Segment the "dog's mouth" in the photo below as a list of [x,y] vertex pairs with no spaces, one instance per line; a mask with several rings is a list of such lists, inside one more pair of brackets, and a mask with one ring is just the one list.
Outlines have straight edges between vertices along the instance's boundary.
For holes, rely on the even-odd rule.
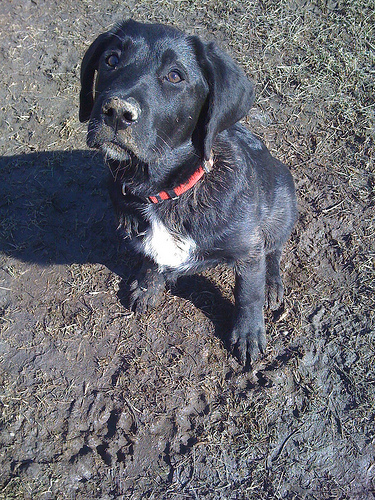
[[120,162],[129,161],[130,155],[135,152],[136,146],[135,148],[134,140],[130,132],[126,131],[122,134],[115,131],[109,127],[99,123],[97,120],[91,120],[89,126],[87,137],[87,144],[90,148],[99,149],[106,158],[118,161]]
[[113,141],[106,142],[100,145],[100,149],[105,156],[113,160],[116,160],[121,162],[130,160],[131,156],[131,151],[126,147],[121,144],[115,140],[111,140]]

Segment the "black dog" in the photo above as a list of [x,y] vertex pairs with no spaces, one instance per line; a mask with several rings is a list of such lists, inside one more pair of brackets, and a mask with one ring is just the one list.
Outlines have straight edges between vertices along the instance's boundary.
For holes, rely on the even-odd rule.
[[231,346],[242,362],[254,360],[266,346],[263,305],[277,310],[284,295],[279,266],[282,247],[290,234],[296,218],[296,200],[293,180],[287,168],[279,161],[273,158],[261,141],[238,122],[248,111],[254,100],[254,88],[240,68],[213,43],[205,43],[195,36],[188,36],[173,28],[162,25],[142,24],[129,20],[109,32],[100,35],[89,48],[84,57],[81,70],[80,121],[89,121],[87,144],[103,151],[112,173],[110,192],[123,232],[135,252],[142,255],[144,263],[132,288],[130,301],[133,308],[141,312],[156,304],[167,280],[173,280],[182,274],[196,272],[223,261],[234,265],[236,274],[234,323],[230,339]]

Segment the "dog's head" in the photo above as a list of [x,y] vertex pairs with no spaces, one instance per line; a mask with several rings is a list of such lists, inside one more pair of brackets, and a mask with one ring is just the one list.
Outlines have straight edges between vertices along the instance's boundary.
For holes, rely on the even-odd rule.
[[100,35],[91,45],[84,56],[81,69],[80,118],[83,123],[89,119],[88,146],[102,149],[110,158],[120,161],[128,160],[130,154],[147,163],[161,163],[176,154],[182,155],[193,148],[202,158],[208,160],[217,134],[228,128],[246,115],[254,99],[254,88],[243,72],[228,55],[223,52],[213,43],[205,43],[195,36],[188,36],[173,28],[162,25],[144,24],[129,20],[114,30]]

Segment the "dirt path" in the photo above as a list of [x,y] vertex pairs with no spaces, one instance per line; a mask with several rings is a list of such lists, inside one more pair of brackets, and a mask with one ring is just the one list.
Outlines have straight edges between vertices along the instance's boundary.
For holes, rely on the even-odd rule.
[[[296,2],[206,1],[42,1],[2,0],[0,7],[0,403],[0,498],[7,499],[275,499],[374,499],[375,344],[374,339],[374,173],[373,2],[365,0],[350,2]],[[206,39],[213,38],[233,54],[257,84],[257,101],[246,122],[264,139],[273,153],[290,166],[296,181],[301,216],[282,261],[286,291],[285,307],[277,316],[267,315],[268,349],[263,359],[248,373],[226,351],[223,342],[232,311],[233,272],[223,267],[180,282],[176,288],[168,291],[158,309],[140,318],[127,311],[121,276],[126,280],[132,272],[132,258],[122,253],[106,188],[106,171],[99,156],[85,148],[85,127],[78,123],[79,67],[86,47],[101,31],[130,15],[138,20],[167,22]]]

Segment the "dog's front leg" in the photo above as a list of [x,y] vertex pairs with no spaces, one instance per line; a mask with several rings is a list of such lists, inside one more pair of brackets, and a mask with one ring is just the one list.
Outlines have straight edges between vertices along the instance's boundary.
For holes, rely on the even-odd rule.
[[264,352],[266,342],[263,309],[265,297],[265,287],[266,265],[264,251],[260,256],[244,261],[238,262],[236,266],[235,301],[235,310],[234,323],[230,338],[230,345],[233,352],[239,359],[242,364],[256,360],[259,354]]
[[158,271],[156,265],[151,261],[145,258],[139,270],[134,281],[130,284],[130,295],[129,304],[131,309],[142,314],[150,308],[156,307],[161,299],[162,293],[165,287],[165,279],[163,274]]

